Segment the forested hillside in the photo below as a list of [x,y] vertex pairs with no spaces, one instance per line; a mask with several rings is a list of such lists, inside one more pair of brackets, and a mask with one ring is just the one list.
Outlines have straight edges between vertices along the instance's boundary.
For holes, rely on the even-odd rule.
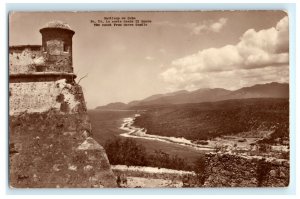
[[192,140],[204,140],[223,135],[233,135],[241,132],[265,130],[273,130],[277,133],[271,138],[281,137],[288,137],[289,119],[289,103],[288,99],[241,99],[237,100],[231,100],[215,102],[188,104],[156,106],[140,107],[147,110],[142,115],[135,120],[135,125],[141,127],[146,128],[148,134],[151,134],[167,136],[182,137]]

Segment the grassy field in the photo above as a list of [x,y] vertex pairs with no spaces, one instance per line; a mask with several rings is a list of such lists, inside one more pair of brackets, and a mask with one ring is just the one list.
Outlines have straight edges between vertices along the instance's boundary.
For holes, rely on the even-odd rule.
[[[133,116],[138,112],[134,111],[109,111],[93,110],[89,110],[88,112],[91,122],[93,131],[93,135],[94,139],[98,141],[103,147],[107,141],[112,140],[117,138],[126,139],[133,139],[131,138],[124,138],[118,135],[125,132],[119,128],[122,123],[124,118]],[[155,150],[161,150],[171,155],[177,155],[182,158],[186,160],[188,164],[192,165],[199,157],[203,155],[202,151],[198,151],[191,148],[178,145],[179,144],[166,143],[158,141],[141,139],[138,138],[134,140],[143,145],[146,149],[147,153],[153,154]]]

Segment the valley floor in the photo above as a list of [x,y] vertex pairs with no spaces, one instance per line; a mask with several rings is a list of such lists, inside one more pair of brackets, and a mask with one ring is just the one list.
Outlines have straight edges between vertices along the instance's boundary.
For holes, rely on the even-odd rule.
[[119,187],[128,188],[157,188],[172,187],[174,188],[183,187],[183,178],[186,176],[195,176],[195,172],[175,170],[163,168],[151,167],[134,166],[118,165],[112,165],[112,169],[116,176],[119,180]]
[[233,136],[222,136],[209,140],[199,141],[206,144],[200,144],[184,138],[170,137],[157,135],[147,134],[147,129],[134,126],[135,119],[141,115],[136,113],[133,117],[124,118],[120,129],[126,132],[119,135],[121,136],[136,139],[136,138],[140,139],[153,140],[161,142],[170,143],[179,145],[201,151],[204,153],[215,152],[219,152],[239,155],[248,158],[257,157],[271,159],[286,159],[285,154],[289,153],[289,145],[271,145],[267,153],[263,153],[259,150],[258,141],[270,136],[274,131],[258,131],[254,133],[252,132],[242,132]]
[[[205,186],[210,187],[247,186],[251,187],[264,186],[287,186],[289,177],[289,144],[284,144],[274,143],[268,144],[264,151],[260,150],[258,142],[263,139],[271,135],[273,131],[259,130],[238,133],[233,135],[225,135],[213,138],[209,140],[199,140],[193,141],[182,138],[171,137],[147,134],[147,129],[135,126],[135,119],[140,116],[138,111],[133,112],[115,112],[93,111],[91,114],[92,124],[99,126],[94,132],[99,139],[99,142],[109,141],[111,139],[133,139],[145,147],[148,153],[152,152],[159,149],[167,153],[178,155],[183,158],[192,166],[198,158],[208,154],[213,154],[206,161],[208,166],[206,169],[207,177]],[[112,169],[116,177],[119,187],[139,188],[168,187],[193,187],[195,184],[195,174],[192,172],[167,169],[162,168],[118,165],[113,165]],[[124,162],[115,164],[126,164]]]

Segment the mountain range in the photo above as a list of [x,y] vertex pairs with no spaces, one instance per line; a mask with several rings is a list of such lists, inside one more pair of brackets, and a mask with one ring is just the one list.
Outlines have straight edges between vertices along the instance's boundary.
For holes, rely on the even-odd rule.
[[261,84],[257,84],[253,86],[248,87],[244,87],[233,91],[220,88],[204,88],[193,91],[189,91],[183,90],[178,91],[164,94],[158,94],[150,96],[144,99],[130,102],[128,104],[120,102],[111,103],[104,106],[99,106],[95,109],[108,110],[124,110],[139,106],[159,105],[170,104],[178,104],[193,103],[210,102],[234,99],[259,98],[289,98],[289,83],[281,83],[273,82],[271,83]]

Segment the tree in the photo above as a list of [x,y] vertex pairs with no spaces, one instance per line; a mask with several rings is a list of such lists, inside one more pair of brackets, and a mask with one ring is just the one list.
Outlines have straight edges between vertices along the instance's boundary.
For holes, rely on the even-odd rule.
[[197,159],[194,164],[194,169],[193,169],[196,174],[197,181],[196,182],[197,186],[203,186],[204,182],[205,182],[206,176],[205,172],[206,168],[205,158],[203,157],[201,157]]

